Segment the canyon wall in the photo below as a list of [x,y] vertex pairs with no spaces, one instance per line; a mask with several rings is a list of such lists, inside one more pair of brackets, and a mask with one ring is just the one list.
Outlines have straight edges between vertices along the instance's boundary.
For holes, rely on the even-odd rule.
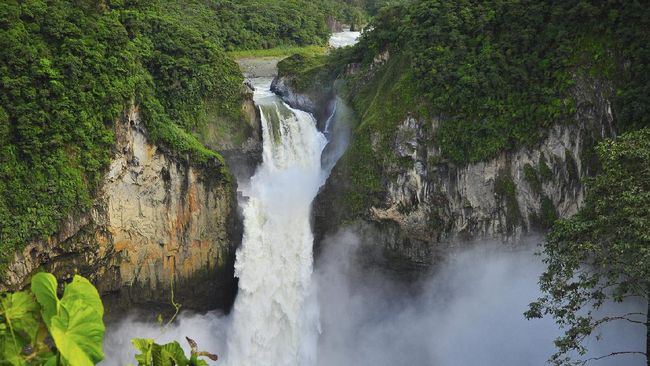
[[[380,131],[371,132],[372,153],[369,157],[351,156],[349,151],[337,165],[314,203],[314,227],[317,247],[324,236],[347,226],[367,237],[365,242],[374,243],[366,251],[369,261],[382,263],[392,268],[418,271],[428,268],[453,245],[476,239],[494,238],[513,243],[522,235],[546,230],[556,218],[573,215],[582,203],[584,195],[584,177],[594,175],[597,165],[593,149],[598,140],[615,135],[610,97],[614,89],[607,83],[576,72],[571,93],[576,106],[576,113],[570,118],[552,123],[545,136],[538,144],[502,152],[496,158],[464,165],[457,165],[443,157],[435,142],[435,132],[441,121],[434,118],[418,118],[408,111],[388,136],[380,136]],[[396,158],[382,162],[378,193],[372,202],[368,201],[360,211],[351,208],[348,192],[357,188],[351,178],[351,161],[356,160],[357,166],[365,164],[361,160],[383,155],[374,142],[388,137],[391,153]],[[314,106],[321,95],[292,89],[296,77],[282,74],[274,83],[276,92],[292,105],[318,113]],[[389,57],[387,53],[380,55],[370,67],[366,80],[372,79],[373,70],[379,68]],[[358,73],[358,67],[349,64],[347,72]]]
[[186,309],[205,310],[219,307],[225,309],[230,307],[235,292],[234,267],[235,250],[241,240],[241,229],[237,220],[236,183],[225,162],[215,159],[205,162],[195,162],[186,154],[181,154],[151,143],[137,106],[132,106],[115,124],[115,139],[114,154],[91,210],[77,213],[64,222],[57,236],[32,242],[16,255],[0,285],[0,290],[13,290],[25,286],[31,274],[39,270],[51,271],[60,279],[70,278],[75,272],[85,276],[95,283],[106,302],[109,312],[117,313],[126,308],[137,307],[170,311],[172,298]]

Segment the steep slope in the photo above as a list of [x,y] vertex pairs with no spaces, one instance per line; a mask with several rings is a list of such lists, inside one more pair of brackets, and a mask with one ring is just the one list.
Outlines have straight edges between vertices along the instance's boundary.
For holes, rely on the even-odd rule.
[[232,175],[248,176],[261,157],[259,117],[238,66],[224,51],[264,47],[325,44],[329,35],[328,24],[359,22],[364,14],[344,1],[309,2],[304,0],[278,1],[181,1],[137,0],[133,1],[8,1],[0,4],[0,80],[0,289],[16,289],[25,285],[32,273],[46,267],[64,279],[77,272],[93,278],[102,293],[120,304],[171,305],[171,292],[187,308],[204,309],[227,306],[232,302],[234,249],[241,239],[235,203],[236,184]]
[[4,290],[21,288],[35,270],[44,269],[63,279],[71,278],[76,272],[93,280],[104,297],[112,316],[135,305],[152,309],[169,310],[172,297],[186,308],[193,309],[229,308],[236,287],[233,274],[234,251],[241,239],[236,214],[235,182],[222,161],[215,158],[199,163],[188,155],[151,143],[138,106],[134,106],[115,123],[115,144],[109,168],[102,179],[90,209],[72,214],[65,220],[61,230],[46,240],[31,241],[23,250],[16,253],[5,272],[0,288]]
[[557,217],[571,216],[582,203],[584,192],[582,180],[596,172],[599,166],[592,149],[598,140],[647,125],[648,54],[645,33],[647,8],[637,4],[586,2],[541,3],[524,1],[516,3],[417,1],[383,10],[357,46],[317,60],[289,60],[276,84],[291,103],[322,99],[318,85],[325,85],[346,98],[359,116],[350,147],[338,164],[315,205],[316,233],[320,237],[343,226],[352,226],[365,233],[378,232],[372,239],[376,260],[400,268],[427,268],[455,240],[484,237],[515,238],[526,232],[548,229]]

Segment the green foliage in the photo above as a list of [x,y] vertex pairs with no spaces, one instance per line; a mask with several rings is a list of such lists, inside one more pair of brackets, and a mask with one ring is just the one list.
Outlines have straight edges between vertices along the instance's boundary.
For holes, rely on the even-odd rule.
[[191,349],[191,353],[189,359],[185,354],[179,343],[175,341],[162,345],[155,343],[153,339],[133,339],[132,343],[137,350],[141,353],[135,356],[139,366],[208,366],[208,362],[197,357],[206,357],[215,361],[219,358],[215,355],[204,351],[199,351],[196,342],[191,339],[186,337]]
[[587,182],[587,193],[584,207],[573,217],[557,221],[546,240],[543,251],[547,268],[540,278],[540,287],[544,295],[531,304],[526,316],[532,318],[547,315],[553,317],[567,332],[556,340],[557,352],[550,360],[557,365],[570,365],[570,355],[575,352],[584,356],[586,349],[583,341],[602,324],[617,320],[630,320],[645,324],[647,319],[634,318],[634,314],[615,314],[605,317],[596,316],[595,312],[606,300],[619,301],[632,297],[640,297],[646,300],[650,297],[650,238],[647,233],[650,226],[650,128],[627,133],[616,139],[603,142],[596,149],[602,165],[601,173]]
[[241,113],[242,74],[236,64],[224,51],[285,46],[324,45],[330,33],[325,24],[328,16],[344,19],[360,9],[344,1],[270,0],[241,1],[223,0],[207,2],[199,0],[144,0],[99,2],[37,1],[10,1],[0,3],[0,78],[2,86],[0,90],[0,274],[12,256],[30,240],[47,238],[57,231],[60,222],[72,212],[88,209],[112,153],[113,141],[113,123],[133,101],[139,106],[151,140],[189,155],[193,162],[217,161],[222,167],[222,176],[230,177],[221,156],[203,146],[195,136],[209,125],[218,130],[234,131],[245,125]]
[[332,85],[336,76],[329,67],[327,67],[326,60],[329,58],[325,55],[307,56],[300,54],[295,54],[278,62],[278,76],[285,76],[290,75],[292,79],[292,89],[299,93],[321,94],[322,90],[327,88]]
[[518,202],[516,198],[516,185],[508,173],[504,171],[499,173],[495,179],[494,186],[494,191],[498,201],[501,202],[504,208],[506,217],[506,230],[510,233],[519,223],[521,219],[521,213]]
[[545,182],[551,181],[553,178],[553,173],[552,171],[547,164],[545,156],[542,154],[538,162],[538,165],[537,170],[539,174],[539,178],[542,183]]
[[475,162],[495,157],[500,152],[537,144],[552,124],[573,121],[569,117],[577,110],[572,95],[576,70],[598,78],[610,80],[616,85],[615,108],[616,119],[623,130],[648,125],[650,112],[647,101],[649,80],[648,66],[650,62],[648,27],[650,9],[637,2],[612,1],[608,2],[586,1],[549,2],[529,1],[467,1],[417,0],[382,9],[372,21],[372,30],[364,34],[348,62],[362,62],[368,68],[374,57],[388,50],[392,58],[403,54],[409,61],[398,73],[411,74],[423,103],[432,115],[441,115],[441,123],[436,132],[436,142],[444,157],[458,163]]
[[[97,364],[104,356],[102,351],[104,332],[103,314],[104,310],[98,292],[90,282],[81,276],[74,276],[72,282],[66,285],[62,299],[57,296],[57,281],[50,273],[38,273],[32,277],[31,290],[13,293],[0,294],[0,355],[7,365],[60,365],[89,366]],[[49,335],[53,343],[45,341]]]
[[558,214],[556,209],[551,199],[546,196],[547,195],[542,194],[540,198],[540,210],[538,214],[532,219],[533,223],[540,229],[546,230],[552,227],[555,222],[558,218]]
[[155,9],[158,13],[162,10],[198,30],[228,51],[264,49],[279,47],[318,45],[325,45],[330,37],[326,22],[328,16],[342,21],[360,23],[365,18],[358,7],[336,0],[311,1],[307,0],[249,0],[245,1],[233,0],[216,0],[208,2],[197,0],[172,0],[170,1],[154,1],[150,4],[143,5],[142,9]]
[[287,46],[283,46],[266,49],[230,51],[227,54],[234,59],[251,58],[267,58],[285,57],[297,54],[309,57],[324,55],[328,51],[326,47],[318,45],[312,45],[308,46],[297,46],[291,47]]
[[539,176],[537,171],[529,164],[525,164],[523,170],[524,178],[531,188],[536,194],[540,194],[542,191],[542,184]]
[[220,155],[202,146],[195,135],[210,128],[231,133],[245,126],[241,112],[241,71],[223,50],[262,48],[281,46],[325,45],[329,34],[325,21],[329,15],[343,19],[357,8],[345,2],[333,0],[318,2],[303,0],[279,1],[264,0],[246,1],[223,0],[208,2],[198,0],[180,1],[145,0],[97,2],[40,1],[34,0],[20,2],[12,0],[0,3],[0,78],[2,86],[0,90],[0,274],[14,254],[32,239],[46,239],[58,230],[59,223],[74,210],[83,211],[90,208],[91,201],[111,156],[113,143],[113,123],[133,100],[140,107],[151,141],[189,155],[194,162],[218,161],[224,177],[230,177]]
[[347,82],[349,88],[348,92],[355,95],[352,101],[352,105],[360,121],[353,131],[353,138],[348,151],[342,158],[341,164],[348,166],[352,184],[350,191],[346,193],[345,201],[350,207],[350,211],[358,213],[371,202],[381,190],[381,178],[383,174],[383,168],[392,163],[397,163],[393,149],[392,132],[410,111],[423,114],[427,112],[418,108],[418,96],[413,87],[413,80],[411,74],[398,72],[404,67],[407,60],[401,57],[390,58],[386,64],[381,66],[369,83],[359,83],[356,78],[351,78]]

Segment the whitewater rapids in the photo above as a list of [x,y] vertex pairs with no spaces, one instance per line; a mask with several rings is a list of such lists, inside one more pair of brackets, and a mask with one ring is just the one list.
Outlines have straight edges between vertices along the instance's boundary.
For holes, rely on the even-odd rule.
[[230,365],[247,366],[267,365],[282,366],[300,365],[307,366],[316,364],[318,335],[320,331],[318,315],[319,311],[314,287],[312,283],[313,257],[312,251],[313,239],[310,223],[311,204],[324,180],[321,164],[321,155],[327,143],[325,136],[317,130],[315,119],[311,114],[291,108],[269,91],[270,79],[256,80],[254,99],[261,113],[263,140],[263,162],[253,177],[245,194],[249,197],[243,209],[245,229],[241,248],[237,252],[235,269],[239,282],[239,291],[235,302],[226,363]]

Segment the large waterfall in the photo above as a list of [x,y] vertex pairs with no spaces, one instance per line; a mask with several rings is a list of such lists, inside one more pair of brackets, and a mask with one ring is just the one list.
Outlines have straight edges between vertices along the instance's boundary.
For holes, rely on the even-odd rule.
[[305,366],[315,364],[317,342],[319,331],[318,308],[312,283],[313,257],[312,253],[313,237],[310,225],[310,206],[323,180],[321,165],[321,154],[326,144],[325,136],[317,130],[315,118],[308,113],[291,108],[269,92],[270,79],[256,84],[255,101],[260,108],[263,133],[263,163],[252,178],[246,194],[249,198],[244,207],[244,234],[242,246],[237,253],[236,274],[239,279],[239,292],[234,306],[233,325],[228,344],[228,364],[240,366],[272,365],[276,366],[295,365]]

